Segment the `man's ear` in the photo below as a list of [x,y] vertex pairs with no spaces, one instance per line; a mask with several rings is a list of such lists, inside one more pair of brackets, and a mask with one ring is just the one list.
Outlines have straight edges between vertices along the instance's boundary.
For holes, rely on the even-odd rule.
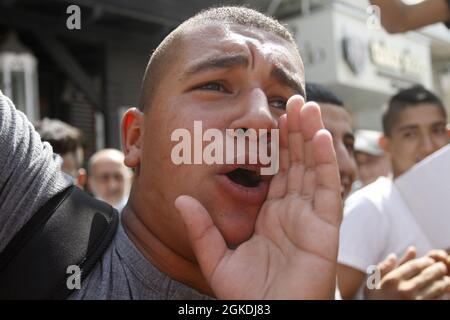
[[76,181],[76,185],[82,189],[84,189],[87,181],[87,173],[85,169],[84,168],[80,168],[78,171],[78,175]]
[[447,124],[447,134],[450,139],[450,124]]
[[383,134],[384,135],[381,135],[378,141],[379,147],[386,153],[390,153],[390,149],[389,138],[387,137]]
[[144,115],[141,111],[136,108],[131,108],[126,111],[123,117],[121,131],[122,129],[122,147],[125,157],[124,161],[125,165],[131,168],[136,168],[140,165],[142,150],[142,143],[144,131]]

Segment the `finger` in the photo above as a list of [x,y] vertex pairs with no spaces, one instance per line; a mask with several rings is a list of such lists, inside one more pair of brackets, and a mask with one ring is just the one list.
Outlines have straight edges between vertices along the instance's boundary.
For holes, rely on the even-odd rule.
[[430,257],[437,261],[447,262],[448,254],[443,250],[432,250],[426,254]]
[[414,290],[421,290],[428,287],[433,284],[434,281],[441,280],[447,273],[447,268],[444,263],[440,262],[432,265],[423,270],[421,273],[410,280],[406,281],[405,284]]
[[398,267],[393,271],[391,272],[391,276],[395,278],[405,280],[413,278],[421,272],[426,268],[430,266],[436,262],[432,258],[428,257],[423,257],[409,261]]
[[342,217],[342,208],[341,187],[339,174],[339,170],[333,145],[331,134],[326,129],[321,129],[316,134],[313,139],[314,159],[315,163],[316,181],[317,184],[314,196],[314,206],[316,214],[327,221],[335,225],[340,224]]
[[445,250],[431,250],[427,255],[436,261],[439,261],[444,263],[445,264],[446,264],[448,270],[450,271],[450,258]]
[[290,155],[290,159],[291,163],[304,163],[304,154],[303,150],[304,146],[304,139],[302,135],[301,123],[300,116],[300,111],[304,104],[305,103],[303,97],[297,95],[292,97],[291,97],[287,103],[287,113],[288,135],[288,139]]
[[287,117],[289,156],[290,161],[287,179],[287,191],[290,193],[300,193],[303,185],[303,177],[305,169],[304,148],[304,139],[301,131],[300,110],[304,104],[304,99],[300,96],[292,96],[287,103]]
[[279,170],[277,174],[273,176],[271,181],[269,190],[267,198],[268,200],[281,198],[285,196],[286,192],[287,178],[287,172],[289,168],[289,161],[288,138],[287,117],[285,113],[285,115],[281,116],[279,120]]
[[450,291],[450,277],[446,276],[442,280],[436,281],[431,285],[420,292],[417,297],[418,300],[428,300],[435,299],[439,298],[444,295]]
[[340,193],[340,186],[339,169],[331,135],[327,130],[321,129],[315,134],[313,141],[313,146],[314,158],[318,175],[318,184],[323,187]]
[[378,264],[378,268],[380,272],[380,277],[382,278],[387,274],[396,268],[397,258],[395,254],[394,253],[390,253],[385,260]]
[[407,262],[416,258],[417,254],[416,249],[414,246],[409,246],[401,259],[399,263],[399,265],[402,265]]
[[188,234],[188,237],[199,265],[207,281],[210,282],[212,275],[221,261],[229,251],[223,237],[213,222],[209,214],[200,202],[189,196],[181,195],[175,201],[175,206],[179,211],[186,226]]
[[302,197],[309,199],[314,195],[316,184],[316,179],[315,164],[313,146],[313,138],[318,131],[324,128],[321,117],[320,107],[315,102],[307,102],[300,111],[301,128],[304,139],[304,156],[306,169],[304,176],[302,192]]
[[314,157],[313,146],[312,142],[315,135],[319,130],[324,129],[324,126],[322,120],[320,108],[318,104],[314,102],[308,102],[301,108],[300,113],[300,126],[305,146],[305,151],[304,158],[306,167],[311,167],[315,165]]

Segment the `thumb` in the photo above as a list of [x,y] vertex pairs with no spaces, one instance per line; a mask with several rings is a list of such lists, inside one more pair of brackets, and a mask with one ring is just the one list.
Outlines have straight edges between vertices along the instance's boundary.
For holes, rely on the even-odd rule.
[[198,263],[208,283],[211,283],[211,279],[217,267],[228,252],[228,249],[225,240],[213,222],[208,212],[199,201],[189,196],[181,195],[175,201],[175,206],[179,211],[186,226],[190,243],[192,247]]

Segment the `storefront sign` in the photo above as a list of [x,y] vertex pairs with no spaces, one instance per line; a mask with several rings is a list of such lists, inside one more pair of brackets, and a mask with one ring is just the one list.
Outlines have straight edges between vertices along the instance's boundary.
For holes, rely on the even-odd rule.
[[370,44],[370,54],[373,64],[384,70],[390,71],[404,75],[419,77],[422,75],[425,70],[425,64],[415,57],[408,49],[401,51],[392,47],[381,41],[372,41]]

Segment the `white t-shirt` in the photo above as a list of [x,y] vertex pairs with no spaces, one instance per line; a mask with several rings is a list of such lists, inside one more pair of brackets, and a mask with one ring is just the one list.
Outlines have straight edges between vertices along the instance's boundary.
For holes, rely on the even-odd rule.
[[369,266],[376,265],[385,259],[391,253],[395,253],[400,259],[409,246],[415,246],[417,250],[417,255],[422,256],[428,253],[432,248],[429,241],[406,206],[391,179],[381,176],[377,181],[356,192],[346,200],[344,210],[344,218],[341,226],[338,262],[366,273]]

